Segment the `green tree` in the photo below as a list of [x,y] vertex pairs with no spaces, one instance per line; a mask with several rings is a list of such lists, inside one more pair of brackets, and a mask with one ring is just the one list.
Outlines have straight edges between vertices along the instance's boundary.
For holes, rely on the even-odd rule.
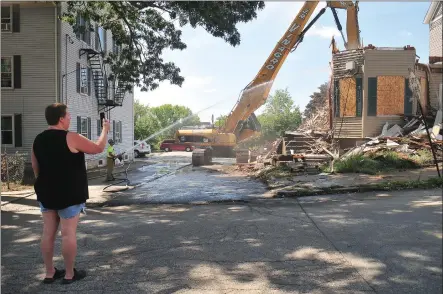
[[329,86],[329,82],[324,83],[318,87],[319,91],[314,92],[311,96],[310,94],[310,100],[306,106],[303,115],[305,118],[309,118],[312,114],[314,114],[317,109],[323,106],[327,103],[327,91]]
[[184,106],[167,104],[156,107],[151,107],[144,105],[137,101],[134,108],[135,136],[136,139],[143,140],[149,137],[149,142],[155,147],[164,139],[169,138],[173,138],[176,131],[183,125],[195,125],[200,123],[200,120],[198,116],[192,113],[190,109]]
[[215,127],[220,128],[218,127],[223,127],[225,124],[227,119],[227,115],[219,115],[221,116],[217,117],[214,123]]
[[296,129],[301,123],[302,118],[300,109],[294,103],[290,94],[287,89],[282,90],[276,90],[274,95],[270,95],[266,103],[264,112],[257,117],[262,127],[262,134],[263,138],[268,139],[284,135],[285,131]]
[[[127,85],[129,91],[132,84],[141,87],[142,91],[153,90],[158,87],[159,83],[166,80],[173,84],[181,86],[184,80],[180,74],[180,70],[173,62],[165,62],[161,57],[164,49],[179,50],[185,49],[186,45],[181,39],[182,32],[177,27],[182,27],[187,24],[194,28],[198,26],[202,27],[213,36],[221,38],[234,47],[239,45],[241,39],[236,25],[241,22],[249,22],[257,17],[257,11],[263,9],[265,5],[263,1],[122,1],[69,1],[67,11],[62,15],[62,19],[70,24],[76,33],[87,30],[94,31],[91,21],[106,29],[111,31],[117,45],[121,48],[118,54],[106,53],[106,61],[111,67],[113,75],[109,76],[109,80],[116,80]],[[86,20],[86,25],[78,22],[79,16]]]

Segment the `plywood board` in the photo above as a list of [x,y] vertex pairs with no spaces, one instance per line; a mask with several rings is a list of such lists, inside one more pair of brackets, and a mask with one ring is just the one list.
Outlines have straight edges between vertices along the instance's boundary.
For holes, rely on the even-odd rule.
[[377,76],[377,116],[382,115],[398,115],[404,113],[405,79],[403,76]]
[[356,117],[356,81],[352,78],[343,78],[345,79],[340,79],[339,83],[340,91],[340,115],[347,117]]

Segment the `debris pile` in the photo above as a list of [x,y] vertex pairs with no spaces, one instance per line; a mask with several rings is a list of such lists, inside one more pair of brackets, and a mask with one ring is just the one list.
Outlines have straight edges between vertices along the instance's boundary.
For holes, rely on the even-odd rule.
[[[345,159],[351,156],[388,150],[406,156],[423,154],[424,149],[430,155],[431,148],[424,125],[420,117],[413,117],[402,126],[395,124],[393,125],[385,124],[381,133],[378,137],[372,138],[366,138],[367,142],[355,147],[340,150],[332,138],[332,131],[302,130],[301,128],[296,131],[286,131],[284,137],[280,138],[273,142],[268,142],[258,150],[256,150],[256,157],[249,156],[249,163],[255,162],[255,165],[242,168],[251,171],[256,171],[265,168],[270,165],[276,166],[285,165],[289,167],[294,171],[304,172],[319,171],[322,165],[329,163],[333,160],[340,160]],[[433,127],[429,129],[433,143],[434,149],[438,155],[437,160],[442,162],[443,143],[442,136],[441,111],[439,111],[436,116]],[[429,161],[434,161],[430,156]],[[305,127],[310,126],[306,122]]]
[[329,124],[330,116],[329,109],[329,105],[322,105],[324,106],[318,108],[313,115],[308,118],[304,120],[298,129],[300,131],[308,131],[313,130],[323,132],[321,131],[326,132],[328,131],[330,126]]
[[[426,150],[431,151],[431,146],[427,136],[427,132],[424,125],[419,117],[413,118],[402,127],[396,124],[390,127],[386,122],[380,135],[361,145],[349,150],[339,158],[346,158],[354,155],[363,154],[380,150],[392,150],[401,153],[414,154],[419,150]],[[433,127],[428,129],[433,145],[434,149],[438,155],[437,159],[441,160],[441,153],[443,150],[441,115],[441,111],[438,111]]]

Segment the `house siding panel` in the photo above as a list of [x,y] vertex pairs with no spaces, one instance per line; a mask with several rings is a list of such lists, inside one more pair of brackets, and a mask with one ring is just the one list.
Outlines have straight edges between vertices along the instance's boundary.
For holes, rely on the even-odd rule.
[[[409,75],[408,68],[415,68],[415,64],[416,50],[398,50],[392,49],[390,50],[380,49],[378,50],[366,50],[364,53],[365,62],[364,63],[364,84],[367,84],[368,78],[380,76],[402,76],[408,79]],[[382,116],[368,116],[366,109],[368,109],[368,99],[364,99],[363,110],[363,137],[371,137],[379,134],[384,124],[388,121],[392,121],[396,123],[401,122],[401,116],[396,115]],[[368,87],[364,87],[364,97],[368,97]]]
[[[11,147],[6,147],[7,153],[19,152],[28,153],[27,160],[30,161],[30,152],[35,136],[47,127],[44,112],[46,105],[56,102],[56,46],[55,42],[56,38],[56,12],[54,6],[46,4],[27,5],[20,4],[20,32],[12,33],[1,33],[1,55],[6,56],[21,55],[21,88],[17,89],[1,89],[1,114],[22,114],[23,135],[22,140],[22,147],[13,148]],[[5,152],[5,147],[2,146],[2,152]]]
[[337,138],[362,138],[362,121],[360,117],[341,117],[339,118],[334,118],[333,124],[334,132],[334,137]]
[[[2,89],[1,114],[22,114],[23,136],[23,146],[19,148],[7,147],[6,151],[10,153],[18,151],[28,153],[27,161],[30,162],[30,153],[33,141],[37,134],[47,127],[44,115],[45,107],[51,103],[59,101],[67,104],[72,117],[70,131],[77,132],[77,123],[76,116],[91,117],[91,130],[96,129],[99,116],[98,107],[93,85],[91,85],[91,95],[82,95],[77,93],[76,68],[77,61],[83,65],[89,64],[85,55],[79,58],[79,50],[86,47],[85,43],[77,39],[70,25],[56,20],[57,13],[64,13],[67,4],[62,3],[60,8],[48,3],[40,3],[22,2],[20,6],[20,33],[1,33],[1,46],[2,56],[21,55],[21,88],[12,90]],[[116,144],[116,150],[123,151],[130,149],[133,145],[133,94],[127,93],[122,107],[117,107],[111,110],[111,120],[122,121],[122,142]],[[99,159],[103,159],[106,153],[95,155],[86,155],[88,168],[96,166]],[[106,35],[108,44],[112,44],[112,36],[109,31]],[[91,136],[93,140],[98,139],[98,133],[92,131]],[[133,151],[128,150],[129,159],[133,159]],[[96,38],[91,34],[92,47]],[[70,44],[68,36],[72,39],[73,44]],[[108,136],[113,137],[112,129]],[[67,74],[64,82],[62,75]],[[109,52],[113,46],[107,46]]]
[[404,121],[402,117],[400,116],[388,116],[384,117],[367,117],[366,121],[364,122],[367,124],[366,131],[368,135],[365,136],[368,137],[375,137],[381,134],[384,125],[385,125],[387,121],[389,125],[389,127],[391,127],[395,124],[397,124],[401,126],[404,125]]
[[433,18],[429,26],[429,36],[430,40],[429,47],[429,55],[432,56],[436,56],[441,57],[443,48],[442,45],[442,18],[437,18],[442,15],[443,4],[441,3],[440,3],[436,13]]
[[[439,101],[439,90],[440,84],[442,84],[443,82],[443,74],[442,72],[432,72],[429,84],[429,89],[430,93],[429,94],[430,100],[430,104],[434,109],[438,109],[440,103],[441,105],[442,101]],[[443,66],[441,65],[433,65],[434,69],[432,70],[436,70],[436,67],[440,66],[440,71],[441,71]]]
[[[65,83],[67,84],[65,96],[67,95],[65,102],[68,106],[73,118],[76,116],[91,117],[91,130],[96,130],[99,117],[99,108],[92,79],[91,80],[91,95],[84,95],[77,92],[76,63],[88,66],[88,61],[86,55],[79,57],[79,53],[80,49],[90,47],[84,42],[77,39],[71,26],[65,22],[61,24],[62,29],[61,72],[67,72],[68,74]],[[130,149],[133,145],[133,134],[134,130],[133,125],[133,107],[134,95],[127,92],[122,107],[116,107],[110,111],[110,120],[122,121],[122,143],[116,142],[115,148],[118,153]],[[106,154],[105,150],[103,153],[94,155],[86,155],[87,168],[97,167],[99,159],[105,159]],[[106,34],[106,44],[112,44],[112,34],[109,30]],[[91,32],[91,47],[95,48],[96,37],[94,32]],[[72,119],[70,130],[77,131],[77,122]],[[92,131],[91,136],[92,140],[97,140],[99,136],[96,131]],[[111,123],[111,128],[107,138],[113,138],[114,134],[114,130]],[[65,40],[67,34],[71,37],[73,44],[67,43],[67,48]],[[131,160],[133,157],[133,151],[129,150],[126,154],[128,154]],[[112,46],[106,46],[108,52],[112,50]],[[62,10],[67,9],[63,5]],[[111,69],[107,68],[108,74]]]

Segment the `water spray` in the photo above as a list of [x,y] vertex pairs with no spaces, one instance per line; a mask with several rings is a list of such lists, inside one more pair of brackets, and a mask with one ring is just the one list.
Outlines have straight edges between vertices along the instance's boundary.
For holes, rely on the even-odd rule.
[[[250,105],[250,99],[254,96],[259,95],[264,96],[265,92],[269,93],[271,86],[272,88],[273,80],[272,80],[257,85],[249,88],[246,86],[241,92],[233,111],[238,104],[246,102]],[[141,142],[148,141],[153,138],[170,129],[177,125],[178,125],[200,113],[226,101],[223,99],[193,114],[179,120],[172,124],[149,136],[143,140],[140,140]],[[128,176],[128,170],[131,164],[131,162],[125,170],[125,178],[115,179],[120,181],[119,182],[111,184],[102,189],[105,191],[109,187],[125,182],[126,182],[126,186],[124,189],[125,191],[128,187],[130,183]],[[120,156],[132,150],[141,144],[140,142],[124,151],[119,154]],[[103,124],[103,119],[105,118],[105,114],[103,111],[100,115],[101,124]],[[153,116],[159,121],[157,117],[149,111],[149,113]],[[266,100],[263,96],[263,103]],[[258,106],[262,106],[261,102]]]

